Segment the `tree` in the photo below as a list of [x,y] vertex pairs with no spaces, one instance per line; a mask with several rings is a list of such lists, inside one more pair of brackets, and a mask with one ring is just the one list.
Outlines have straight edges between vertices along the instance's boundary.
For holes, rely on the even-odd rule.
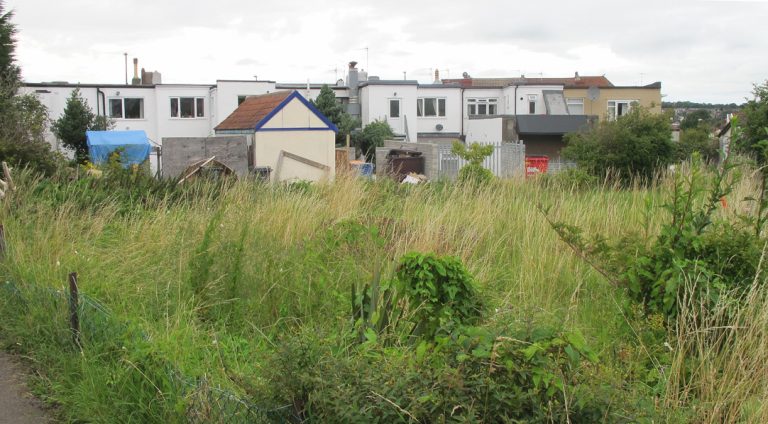
[[708,110],[704,109],[697,109],[687,113],[681,123],[680,128],[682,131],[699,127],[702,125],[706,126],[710,126],[712,118],[711,114]]
[[328,118],[338,129],[336,136],[336,143],[342,145],[346,143],[346,136],[352,133],[355,128],[359,127],[360,123],[357,119],[351,117],[344,109],[343,105],[336,101],[335,95],[332,89],[327,85],[323,85],[319,94],[316,99],[312,102],[322,114]]
[[56,169],[58,157],[52,151],[44,137],[48,116],[46,107],[33,95],[17,95],[20,79],[20,69],[15,63],[14,53],[16,28],[11,21],[12,12],[3,13],[4,7],[0,0],[0,160],[4,161],[13,166],[29,167],[37,171],[47,174],[53,173]]
[[754,84],[753,92],[754,98],[748,101],[742,110],[743,118],[739,123],[742,130],[742,136],[738,139],[734,140],[734,146],[737,151],[754,156],[761,164],[765,164],[768,159],[764,153],[766,147],[760,143],[768,138],[768,79],[761,85]]
[[20,69],[15,63],[15,55],[16,39],[15,41],[16,30],[15,26],[11,21],[13,16],[13,12],[4,13],[4,6],[2,1],[0,1],[0,81],[4,82],[8,85],[14,85],[20,81]]
[[75,158],[78,162],[83,163],[88,159],[88,151],[86,139],[86,130],[107,130],[112,128],[113,124],[108,118],[101,116],[96,116],[92,111],[87,102],[81,95],[79,89],[75,89],[71,94],[67,101],[64,112],[52,125],[52,131],[62,142],[65,147],[72,149],[75,153]]
[[675,145],[676,151],[676,158],[681,161],[689,159],[694,152],[698,152],[705,161],[709,162],[718,158],[719,150],[719,140],[712,136],[712,133],[708,125],[701,122],[699,126],[681,130],[680,138],[679,142]]
[[651,179],[656,171],[668,165],[674,158],[674,148],[671,138],[671,130],[668,116],[661,114],[653,114],[641,107],[635,107],[627,114],[613,121],[604,121],[586,131],[566,134],[565,139],[567,145],[562,154],[567,159],[575,160],[579,165],[595,176],[604,177],[609,171],[618,172],[621,179],[626,183],[634,177]]
[[374,121],[366,126],[363,130],[355,134],[354,140],[354,144],[369,160],[374,161],[375,159],[375,148],[383,146],[384,140],[395,135],[389,125],[386,121]]

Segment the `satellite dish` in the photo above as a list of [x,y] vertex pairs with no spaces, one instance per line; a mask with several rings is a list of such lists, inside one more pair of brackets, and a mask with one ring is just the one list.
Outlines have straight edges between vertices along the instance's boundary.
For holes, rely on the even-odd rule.
[[587,91],[587,95],[589,99],[589,100],[594,101],[598,99],[600,94],[600,89],[596,86],[590,86]]
[[437,124],[435,128],[436,128],[437,131],[442,131],[444,127],[443,126],[442,124]]

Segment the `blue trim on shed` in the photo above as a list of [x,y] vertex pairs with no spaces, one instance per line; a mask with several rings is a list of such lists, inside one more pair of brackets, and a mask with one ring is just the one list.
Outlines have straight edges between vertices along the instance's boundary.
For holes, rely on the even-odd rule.
[[[326,117],[311,103],[301,95],[298,91],[294,90],[290,95],[286,97],[283,101],[254,126],[254,131],[285,131],[308,130],[333,130],[334,132],[338,132],[338,128]],[[279,128],[267,129],[261,128],[288,104],[296,97],[317,116],[328,128]]]

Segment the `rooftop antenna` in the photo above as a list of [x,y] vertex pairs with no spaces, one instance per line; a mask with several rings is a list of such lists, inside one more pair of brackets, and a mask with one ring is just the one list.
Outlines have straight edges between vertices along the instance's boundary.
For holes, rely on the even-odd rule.
[[640,86],[644,85],[643,84],[643,76],[645,75],[644,73],[640,73]]

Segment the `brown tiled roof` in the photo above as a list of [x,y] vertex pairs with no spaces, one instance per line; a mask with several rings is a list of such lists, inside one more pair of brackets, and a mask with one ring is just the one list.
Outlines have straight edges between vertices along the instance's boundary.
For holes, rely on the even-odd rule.
[[581,76],[578,80],[574,77],[566,78],[475,78],[453,79],[444,79],[442,83],[457,83],[463,87],[469,88],[472,87],[505,87],[511,85],[563,85],[568,88],[587,88],[592,86],[603,87],[613,87],[613,84],[604,76]]
[[243,130],[254,129],[258,123],[262,120],[293,92],[289,90],[267,94],[247,97],[230,115],[214,128],[214,130]]

